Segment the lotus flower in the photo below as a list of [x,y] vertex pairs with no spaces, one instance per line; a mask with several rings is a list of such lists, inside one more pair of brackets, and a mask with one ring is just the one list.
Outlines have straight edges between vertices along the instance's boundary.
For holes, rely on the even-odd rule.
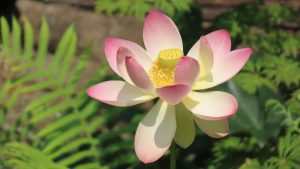
[[195,124],[205,133],[210,136],[216,138],[220,138],[225,136],[229,133],[228,118],[237,112],[238,104],[234,96],[224,92],[216,91],[202,92],[197,90],[207,89],[218,85],[230,79],[237,74],[247,61],[253,51],[249,48],[244,48],[231,51],[231,42],[229,34],[226,30],[220,30],[213,32],[201,37],[185,56],[183,53],[183,46],[181,37],[179,32],[173,21],[166,15],[158,11],[151,11],[144,21],[143,38],[146,50],[135,43],[126,40],[115,38],[110,38],[105,41],[105,54],[111,69],[125,80],[123,81],[113,80],[100,83],[90,87],[87,91],[88,95],[105,103],[116,106],[132,106],[159,97],[158,101],[142,120],[139,124],[135,136],[135,151],[138,157],[142,162],[147,163],[153,162],[160,158],[170,146],[173,140],[181,147],[186,148],[191,145],[195,137]]

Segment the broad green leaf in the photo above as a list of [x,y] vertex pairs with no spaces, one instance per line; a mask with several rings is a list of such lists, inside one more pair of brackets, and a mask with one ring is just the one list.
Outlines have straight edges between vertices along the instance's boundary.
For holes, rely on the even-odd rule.
[[248,94],[242,90],[242,89],[232,82],[229,82],[228,85],[229,91],[237,98],[238,104],[239,105],[237,114],[230,118],[230,120],[231,132],[235,132],[241,130],[246,130],[250,131],[254,129],[258,129],[260,127],[259,124],[258,120],[259,116],[259,108],[258,99],[254,96]]
[[279,102],[270,100],[272,98],[277,98],[277,95],[267,88],[260,88],[258,97],[254,96],[248,94],[232,82],[229,82],[228,85],[229,90],[232,94],[236,96],[237,100],[238,100],[239,106],[237,114],[230,118],[231,132],[244,132],[251,133],[257,140],[262,147],[270,138],[276,138],[279,133],[280,127],[288,114],[285,108],[281,106]]

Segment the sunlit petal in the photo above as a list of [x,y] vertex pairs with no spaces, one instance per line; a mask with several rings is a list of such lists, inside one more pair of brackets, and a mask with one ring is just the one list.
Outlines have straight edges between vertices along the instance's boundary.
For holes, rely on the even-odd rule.
[[228,30],[223,29],[222,30],[218,30],[210,33],[206,35],[205,36],[212,49],[215,59],[218,59],[225,56],[226,53],[230,52],[231,46],[231,41]]
[[131,80],[127,72],[126,65],[125,61],[126,57],[130,57],[133,56],[132,52],[131,52],[126,48],[120,47],[117,52],[117,68],[120,75],[125,81],[131,84],[134,84]]
[[129,106],[134,105],[151,100],[156,97],[154,96],[149,94],[135,86],[134,86],[122,81],[107,81],[95,85],[91,87],[87,90],[88,95],[100,101],[111,105],[118,106]]
[[237,112],[238,104],[234,96],[224,92],[214,91],[212,92],[191,92],[188,96],[183,102],[188,109],[196,116],[203,119],[210,120],[219,120],[226,119],[233,115]]
[[160,101],[147,113],[147,114],[140,123],[137,129],[135,136],[135,150],[137,155],[139,159],[145,163],[150,163],[155,161],[161,157],[170,146],[174,137],[176,129],[176,124],[175,111],[174,106],[169,106],[166,102]]
[[159,97],[168,103],[172,105],[178,104],[180,102],[185,98],[190,91],[191,89],[191,87],[187,85],[180,84],[177,84],[173,85],[160,88],[157,89],[156,92]]
[[151,81],[147,73],[139,63],[132,57],[126,57],[126,66],[127,72],[130,78],[134,83],[136,85],[144,89],[152,91],[154,87],[153,86]]
[[200,66],[200,72],[199,77],[202,77],[210,73],[213,63],[213,53],[211,47],[208,42],[207,38],[204,36],[202,36],[194,45],[190,50],[187,55],[195,59],[199,62]]
[[167,16],[161,12],[155,10],[151,12],[150,12],[146,18],[144,23],[143,36],[145,47],[147,51],[150,55],[153,59],[154,58],[158,57],[158,53],[162,50],[173,48],[176,48],[181,50],[183,49],[182,40],[179,32],[176,26],[172,20]]
[[224,54],[224,57],[219,57],[219,60],[215,59],[211,70],[211,74],[198,80],[194,85],[193,88],[194,90],[205,89],[216,86],[229,80],[240,71],[245,64],[248,60],[252,52],[252,48],[241,48],[243,49],[239,49],[229,52],[228,54]]
[[145,70],[149,70],[152,65],[152,60],[147,54],[144,49],[140,47],[140,46],[133,42],[121,39],[115,38],[107,38],[105,42],[105,54],[107,59],[110,66],[118,75],[122,76],[119,71],[118,69],[117,58],[117,54],[120,48],[122,48],[126,49],[132,53],[132,55],[131,57],[135,58],[142,66]]
[[229,126],[228,121],[227,119],[221,120],[206,120],[199,118],[195,117],[194,119],[199,128],[205,133],[211,137],[216,138],[221,138],[227,136],[229,132]]
[[197,79],[199,72],[199,68],[200,70],[197,60],[194,59],[190,57],[181,57],[181,58],[178,62],[175,69],[175,83],[178,84],[184,84],[192,86],[192,85],[195,81]]

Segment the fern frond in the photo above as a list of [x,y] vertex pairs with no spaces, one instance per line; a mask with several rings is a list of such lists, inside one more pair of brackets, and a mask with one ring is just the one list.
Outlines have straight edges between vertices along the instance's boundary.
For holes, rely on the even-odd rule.
[[142,0],[121,0],[117,1],[111,0],[96,0],[96,6],[95,8],[96,12],[104,12],[110,15],[114,14],[115,13],[122,16],[127,14],[135,16],[141,19],[145,17],[145,14],[154,8],[158,8],[170,15],[174,15],[176,10],[177,11],[188,11],[192,2],[191,0],[187,0],[183,1],[179,0],[174,0],[170,1],[166,0],[158,0],[154,1]]
[[9,38],[10,33],[9,28],[9,26],[7,20],[3,17],[0,18],[1,22],[1,49],[2,47],[1,53],[6,49],[8,49],[10,41]]
[[[35,52],[33,46],[33,32],[31,24],[24,17],[24,45],[21,45],[22,31],[17,19],[13,19],[12,34],[9,33],[9,28],[6,20],[1,17],[1,34],[3,34],[0,45],[1,47],[1,53],[5,53],[3,60],[3,64],[9,64],[10,70],[14,76],[7,78],[7,82],[2,88],[0,95],[3,98],[1,102],[1,113],[1,121],[5,121],[5,117],[6,111],[11,111],[13,107],[21,96],[28,93],[38,93],[39,97],[30,101],[25,107],[20,117],[16,119],[15,123],[9,124],[4,124],[10,126],[7,131],[3,131],[6,136],[1,142],[7,142],[16,140],[33,142],[33,146],[44,153],[44,157],[58,165],[67,168],[76,166],[75,161],[83,159],[88,159],[86,165],[101,168],[98,162],[99,153],[95,139],[86,124],[84,116],[79,112],[86,104],[88,98],[84,90],[77,92],[76,88],[81,75],[84,70],[90,55],[89,47],[85,49],[78,59],[75,60],[77,44],[77,36],[74,29],[74,26],[70,26],[63,35],[52,58],[48,58],[49,29],[46,20],[42,18],[42,23],[40,31],[40,40],[38,47],[38,52]],[[31,167],[31,164],[25,162],[20,163],[13,155],[10,161],[14,161],[24,167]],[[97,112],[96,109],[88,109],[86,117],[90,116]],[[102,71],[102,76],[97,79],[106,77],[107,66],[103,66]],[[29,156],[31,155],[21,151],[28,149],[20,149],[20,152]],[[84,145],[90,148],[83,149],[79,148]],[[41,164],[44,159],[36,158]],[[73,147],[64,147],[67,143]],[[90,140],[84,142],[79,140]],[[75,67],[71,66],[76,62]],[[41,125],[45,127],[36,127]],[[81,166],[86,163],[80,163]],[[57,135],[62,134],[64,137]]]
[[3,147],[0,148],[0,155],[1,161],[4,161],[4,167],[14,168],[21,169],[68,169],[62,165],[56,164],[52,161],[44,154],[38,150],[25,144],[14,142],[11,143],[7,144]]
[[49,36],[50,36],[49,27],[47,22],[45,18],[43,17],[42,19],[40,31],[39,37],[39,41],[38,52],[37,57],[35,61],[36,65],[44,66],[45,64],[46,59],[44,58],[47,56],[48,52]]

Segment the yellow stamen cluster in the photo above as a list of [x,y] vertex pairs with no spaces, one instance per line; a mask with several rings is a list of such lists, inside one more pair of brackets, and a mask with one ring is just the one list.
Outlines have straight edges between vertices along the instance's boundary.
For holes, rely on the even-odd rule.
[[167,49],[159,52],[159,54],[158,59],[153,62],[153,65],[149,72],[150,78],[153,84],[156,88],[158,88],[174,84],[174,77],[175,67],[180,58],[183,56],[183,52],[179,49]]

